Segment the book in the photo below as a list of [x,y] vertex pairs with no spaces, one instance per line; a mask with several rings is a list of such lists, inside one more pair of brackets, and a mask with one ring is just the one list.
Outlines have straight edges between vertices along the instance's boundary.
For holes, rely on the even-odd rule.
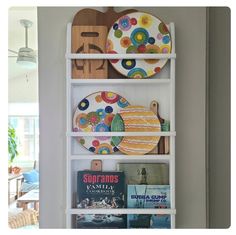
[[170,208],[170,186],[168,185],[128,185],[127,192],[127,204],[128,208],[156,208],[163,209]]
[[117,163],[117,168],[119,171],[123,171],[125,175],[125,183],[128,184],[138,184],[159,185],[168,185],[169,183],[169,165],[166,163],[119,163],[118,165]]
[[129,214],[127,217],[127,227],[130,228],[151,228],[166,229],[170,229],[171,227],[171,219],[170,215],[165,215],[147,214]]
[[[170,185],[127,185],[127,208],[156,208],[163,209],[170,208]],[[128,228],[171,228],[171,220],[170,215],[142,214],[132,214],[127,216],[127,224]]]
[[[114,172],[110,171],[105,172],[99,171],[92,171],[87,170],[83,171],[78,171],[77,178],[77,208],[91,209],[96,208],[124,208],[124,193],[125,189],[124,174],[123,172]],[[126,215],[110,214],[83,214],[76,216],[76,222],[77,228],[122,228],[126,227]]]

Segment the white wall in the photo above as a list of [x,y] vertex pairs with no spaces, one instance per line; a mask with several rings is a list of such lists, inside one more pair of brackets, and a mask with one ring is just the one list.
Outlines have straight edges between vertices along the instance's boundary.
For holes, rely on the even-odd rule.
[[[202,228],[206,227],[206,209],[205,138],[205,127],[206,69],[206,8],[159,8],[141,8],[145,11],[161,17],[165,22],[175,22],[176,30],[176,51],[177,55],[176,72],[176,129],[177,133],[176,144],[176,196],[177,218],[176,225],[180,228]],[[40,227],[45,228],[61,228],[65,227],[65,196],[66,187],[65,182],[66,134],[66,91],[65,70],[66,24],[72,21],[74,15],[80,8],[62,7],[38,7],[39,57],[39,89],[40,115],[40,180],[41,184],[40,197]]]
[[33,72],[26,73],[23,75],[19,76],[9,79],[8,84],[8,102],[11,103],[37,103],[38,101],[38,76],[37,71],[33,71]]

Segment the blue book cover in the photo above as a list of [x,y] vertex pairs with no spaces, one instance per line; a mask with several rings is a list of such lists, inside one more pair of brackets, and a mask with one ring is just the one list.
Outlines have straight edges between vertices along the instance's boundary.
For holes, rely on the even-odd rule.
[[[127,185],[127,204],[128,208],[156,208],[163,209],[170,208],[170,185]],[[127,224],[128,228],[171,228],[171,222],[170,215],[163,215],[141,214],[132,214],[127,216]]]
[[139,214],[131,214],[127,216],[127,227],[130,228],[151,228],[166,229],[170,229],[171,227],[171,220],[170,215],[165,215]]

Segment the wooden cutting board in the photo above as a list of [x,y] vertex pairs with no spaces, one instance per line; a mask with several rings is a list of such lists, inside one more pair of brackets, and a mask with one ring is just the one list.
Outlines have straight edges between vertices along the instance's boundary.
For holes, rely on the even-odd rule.
[[[169,137],[165,136],[161,136],[160,141],[159,139],[158,145],[148,154],[153,154],[151,153],[158,154],[167,154],[169,151]],[[159,103],[156,101],[152,101],[150,105],[150,110],[151,110],[156,114],[159,119],[160,123],[162,124],[166,121],[160,116],[159,111]]]
[[[72,26],[72,53],[105,53],[106,40],[107,32],[107,26]],[[81,78],[90,78],[103,79],[107,78],[108,74],[108,65],[107,60],[72,60],[72,79]]]
[[137,12],[137,10],[133,9],[129,9],[124,11],[118,12],[114,11],[113,7],[108,7],[107,11],[105,12],[101,12],[97,10],[93,9],[87,8],[81,10],[76,13],[73,19],[72,26],[76,26],[74,25],[81,26],[86,25],[97,26],[101,25],[102,26],[107,26],[108,28],[109,29],[117,19],[126,14]]
[[102,161],[100,160],[92,160],[91,163],[91,171],[102,171]]
[[[104,26],[106,27],[108,31],[114,22],[123,15],[135,12],[137,12],[137,10],[133,9],[131,9],[119,12],[114,11],[113,7],[108,7],[108,9],[106,12],[102,12],[92,9],[86,8],[81,10],[76,13],[73,19],[72,26],[72,32],[74,26]],[[125,77],[119,74],[109,63],[107,64],[108,70],[108,77],[111,78],[121,78]],[[84,62],[79,62],[83,64],[81,65],[88,63],[85,59]],[[102,39],[102,41],[106,41],[107,35]],[[96,61],[96,63],[101,64],[101,62]],[[72,45],[73,43],[73,35],[72,37]]]

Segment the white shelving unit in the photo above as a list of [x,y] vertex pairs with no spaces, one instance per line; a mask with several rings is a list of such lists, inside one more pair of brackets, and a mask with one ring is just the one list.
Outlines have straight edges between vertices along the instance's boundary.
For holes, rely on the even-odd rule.
[[[70,22],[67,27],[66,73],[67,95],[67,154],[66,158],[67,166],[67,177],[66,181],[67,185],[66,214],[66,224],[67,228],[73,228],[72,216],[78,214],[167,214],[171,214],[171,228],[175,228],[175,216],[176,212],[175,205],[175,138],[176,134],[175,129],[175,60],[176,56],[175,51],[175,35],[174,24],[170,23],[168,26],[170,30],[172,41],[172,54],[75,54],[71,53],[71,29],[72,25]],[[103,168],[110,170],[115,170],[115,167],[118,162],[146,162],[150,163],[165,162],[169,163],[169,174],[171,205],[171,209],[138,209],[134,208],[110,209],[81,209],[73,208],[73,196],[76,192],[76,172],[79,170],[88,169],[91,160],[98,159],[103,160]],[[170,120],[170,132],[109,132],[85,133],[72,132],[72,117],[74,109],[80,100],[92,92],[105,89],[113,91],[122,94],[133,104],[139,104],[144,106],[148,106],[152,100],[158,100],[162,109],[162,114],[165,118]],[[158,78],[148,79],[101,79],[72,79],[71,74],[72,65],[71,60],[74,59],[125,59],[123,58],[142,59],[161,59],[166,58],[169,60],[166,73],[168,74]],[[164,155],[156,154],[139,156],[141,155],[124,155],[120,154],[100,155],[91,154],[83,148],[79,146],[75,139],[80,136],[169,136],[170,140],[170,153]],[[136,95],[139,91],[144,93],[142,97]],[[127,98],[132,96],[133,102]],[[145,87],[147,90],[145,94]]]

